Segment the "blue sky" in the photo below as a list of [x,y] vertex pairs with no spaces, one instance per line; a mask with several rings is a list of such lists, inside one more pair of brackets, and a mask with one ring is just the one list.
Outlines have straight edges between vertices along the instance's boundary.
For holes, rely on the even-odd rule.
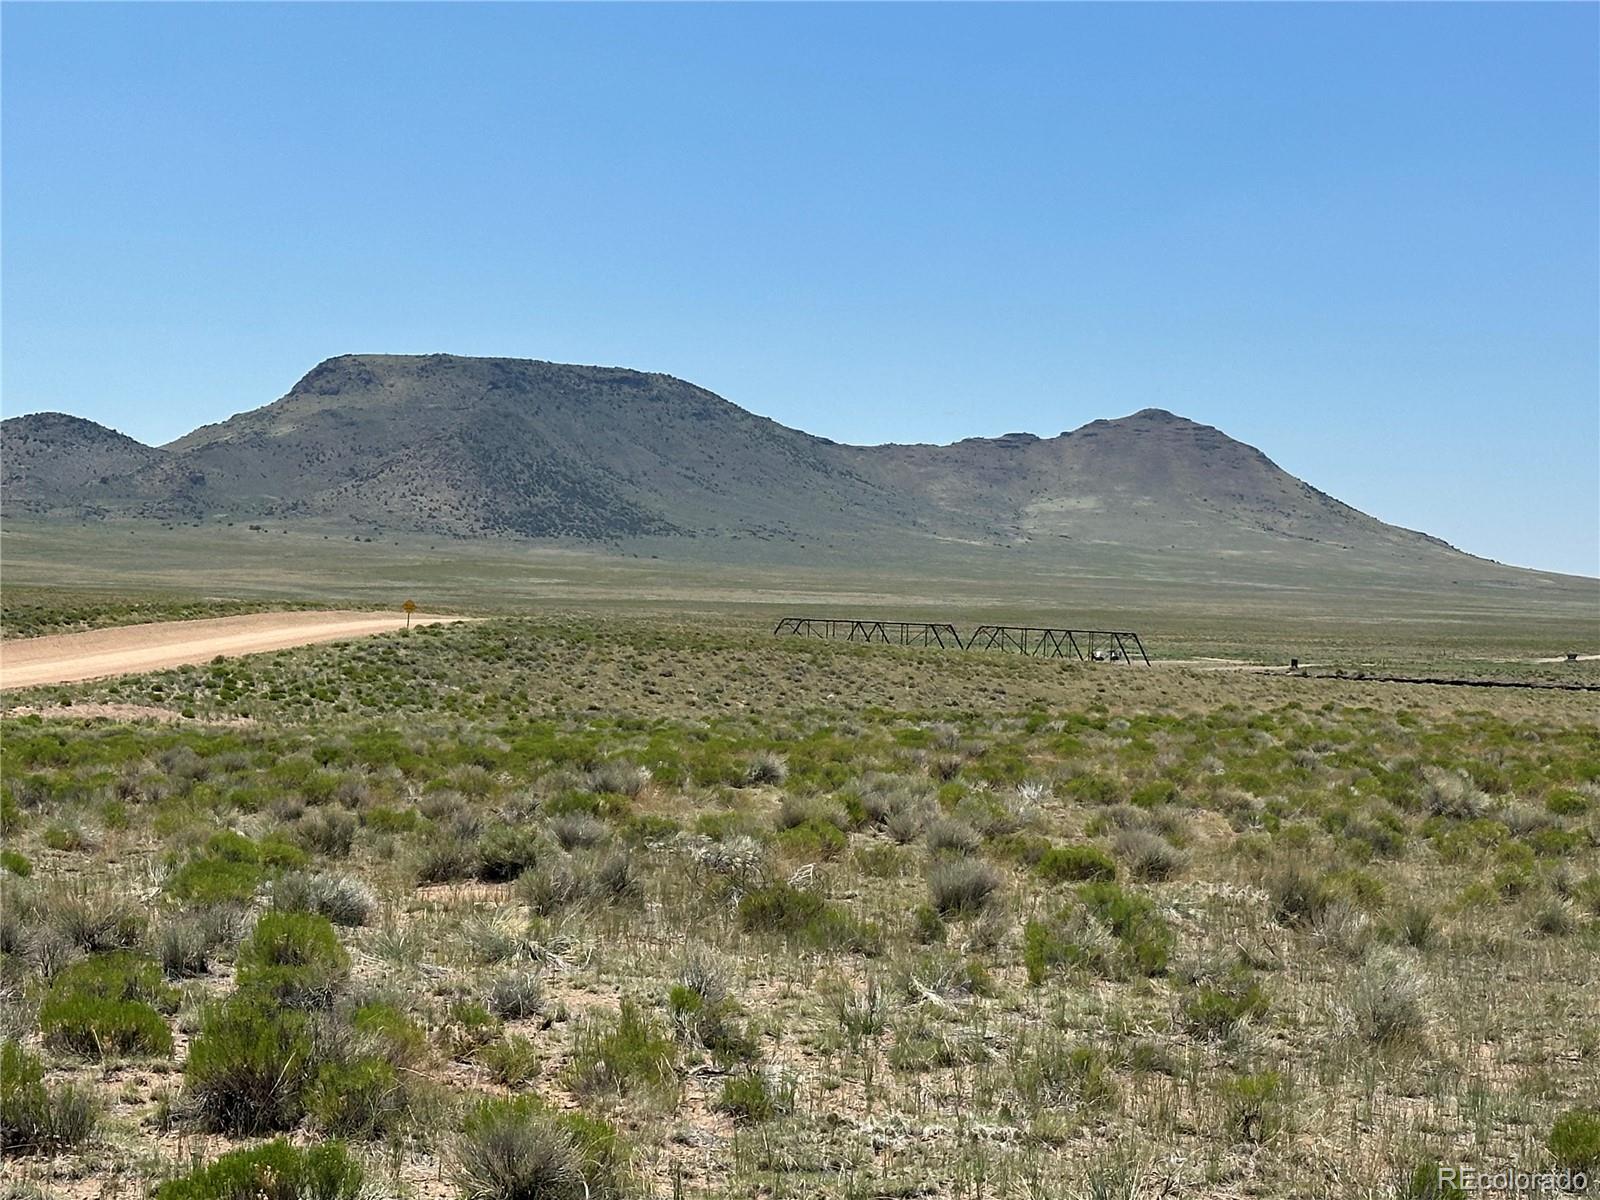
[[3,382],[5,415],[62,408],[156,443],[279,396],[320,359],[343,352],[460,352],[632,366],[686,377],[754,411],[844,442],[938,441],[1024,429],[1048,436],[1099,417],[1164,406],[1258,445],[1287,469],[1366,511],[1509,563],[1600,574],[1600,6],[1575,5],[795,6],[5,5],[3,11]]

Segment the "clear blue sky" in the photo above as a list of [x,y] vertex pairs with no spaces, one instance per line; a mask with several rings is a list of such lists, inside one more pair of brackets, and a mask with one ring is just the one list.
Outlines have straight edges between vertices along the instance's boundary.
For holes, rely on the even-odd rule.
[[1287,469],[1369,512],[1510,563],[1600,574],[1600,8],[1592,4],[870,7],[5,5],[3,12],[4,411],[67,409],[155,443],[278,396],[320,359],[343,352],[451,352],[623,365],[677,374],[780,421],[847,442],[938,441],[1024,429],[1048,436],[1099,417],[1164,406],[1258,445]]

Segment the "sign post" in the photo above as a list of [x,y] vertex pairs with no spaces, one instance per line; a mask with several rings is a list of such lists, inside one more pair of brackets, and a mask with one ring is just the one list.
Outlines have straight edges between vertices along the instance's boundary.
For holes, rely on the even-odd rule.
[[406,614],[406,628],[409,629],[411,621],[411,616],[415,611],[417,607],[412,599],[406,599],[402,606],[403,610]]

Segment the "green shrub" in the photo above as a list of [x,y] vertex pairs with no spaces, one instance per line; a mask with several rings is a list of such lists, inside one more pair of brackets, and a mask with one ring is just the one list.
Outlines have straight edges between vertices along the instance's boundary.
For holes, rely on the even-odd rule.
[[157,963],[120,952],[94,957],[68,966],[57,974],[40,1005],[39,1021],[47,1046],[95,1058],[125,1055],[170,1055],[173,1044],[170,1028],[155,1006],[175,1007],[177,993],[165,984]]
[[718,1110],[727,1113],[739,1124],[752,1124],[765,1122],[792,1113],[794,1104],[794,1089],[792,1084],[774,1080],[766,1073],[758,1070],[727,1078],[715,1106]]
[[810,891],[797,888],[784,881],[753,888],[742,897],[737,908],[741,927],[748,931],[779,934],[794,942],[820,950],[847,950],[874,954],[878,946],[878,931],[873,927],[857,921]]
[[20,878],[24,878],[32,875],[32,866],[28,859],[20,853],[11,849],[2,849],[0,853],[0,869]]
[[327,1007],[348,976],[350,960],[329,920],[319,915],[291,912],[269,912],[263,915],[238,953],[236,978],[240,989],[270,996],[275,1002],[293,1007]]
[[669,1013],[680,1040],[688,1045],[705,1049],[719,1066],[727,1067],[739,1062],[752,1061],[759,1055],[759,1047],[741,1020],[738,1002],[730,995],[723,973],[707,959],[690,956],[680,973],[680,981],[670,989],[668,997]]
[[303,1113],[302,1091],[313,1066],[313,1049],[305,1014],[282,1008],[261,996],[237,995],[206,1012],[185,1066],[185,1087],[202,1124],[211,1130],[248,1136],[293,1128]]
[[912,915],[913,936],[917,942],[927,945],[945,942],[949,932],[940,913],[930,903],[917,906]]
[[1574,1108],[1563,1112],[1555,1121],[1547,1138],[1546,1145],[1558,1168],[1591,1173],[1600,1168],[1600,1110]]
[[1547,810],[1552,814],[1559,817],[1578,817],[1587,812],[1591,806],[1591,802],[1582,793],[1558,790],[1547,796],[1545,802]]
[[53,978],[51,992],[74,992],[115,1000],[141,1001],[164,1011],[175,1011],[179,997],[178,991],[165,982],[160,967],[155,961],[124,951],[118,951],[93,956],[65,968]]
[[821,818],[814,817],[780,831],[773,840],[773,845],[793,858],[815,861],[836,859],[847,847],[847,837],[837,826]]
[[593,1017],[580,1028],[568,1077],[569,1085],[579,1092],[625,1095],[640,1087],[666,1089],[675,1083],[675,1046],[671,1039],[632,1001],[623,1000],[615,1024]]
[[1126,891],[1113,882],[1083,884],[1078,893],[1089,912],[1108,925],[1115,936],[1122,942],[1133,969],[1144,975],[1156,975],[1165,972],[1175,941],[1175,934],[1147,897]]
[[457,1001],[448,1007],[447,1020],[440,1039],[453,1057],[464,1059],[471,1058],[484,1046],[500,1035],[501,1022],[486,1006],[475,1001]]
[[536,827],[529,825],[498,824],[489,827],[478,840],[477,878],[490,882],[509,882],[534,866],[542,855],[548,852],[542,835]]
[[1117,873],[1115,861],[1106,853],[1097,847],[1085,845],[1052,846],[1043,852],[1033,864],[1036,872],[1048,882],[1080,882],[1113,880]]
[[1198,983],[1184,992],[1179,1002],[1180,1024],[1192,1036],[1208,1039],[1222,1038],[1241,1023],[1262,1016],[1268,1007],[1266,997],[1258,982],[1241,970],[1219,981]]
[[516,1089],[538,1075],[541,1057],[535,1044],[526,1037],[512,1035],[482,1047],[476,1052],[476,1058],[496,1083]]
[[62,852],[76,852],[94,849],[94,843],[84,829],[74,823],[52,825],[44,831],[43,840],[48,848]]
[[1268,1142],[1286,1129],[1292,1110],[1289,1078],[1279,1071],[1269,1070],[1224,1081],[1220,1088],[1229,1132],[1244,1141],[1256,1143]]
[[1081,909],[1066,908],[1049,919],[1029,919],[1023,930],[1023,960],[1032,986],[1041,985],[1054,968],[1061,966],[1081,967],[1105,971],[1111,966],[1114,943],[1109,931],[1086,920],[1086,913]]
[[72,1148],[86,1141],[94,1129],[98,1112],[89,1094],[74,1087],[47,1088],[43,1085],[43,1065],[14,1041],[7,1040],[0,1047],[0,1149],[5,1156],[29,1154],[49,1154]]
[[360,1163],[335,1142],[302,1149],[280,1139],[257,1147],[224,1154],[208,1165],[158,1187],[154,1200],[361,1200],[364,1194],[364,1173]]
[[346,1062],[324,1063],[305,1091],[304,1108],[319,1128],[333,1136],[365,1138],[383,1134],[395,1126],[406,1111],[408,1098],[399,1074],[393,1064],[382,1057],[362,1056]]
[[1393,1189],[1393,1200],[1468,1200],[1467,1193],[1457,1184],[1448,1178],[1440,1161],[1435,1158],[1418,1162],[1410,1171],[1401,1173]]
[[627,1188],[626,1155],[611,1125],[582,1115],[555,1112],[535,1096],[483,1100],[469,1110],[453,1148],[454,1176],[465,1200],[620,1200]]
[[11,836],[23,828],[26,818],[15,796],[9,790],[0,794],[0,835]]
[[379,806],[368,809],[362,815],[361,819],[367,827],[381,833],[399,834],[411,832],[421,827],[425,823],[425,819],[413,809],[396,809]]
[[350,1018],[352,1028],[372,1048],[395,1066],[403,1068],[415,1066],[427,1056],[428,1046],[425,1033],[408,1015],[394,1006],[378,1000],[356,1007]]
[[229,903],[243,904],[251,899],[264,876],[262,868],[256,862],[204,857],[189,860],[166,880],[165,889],[174,898],[191,904],[210,905]]

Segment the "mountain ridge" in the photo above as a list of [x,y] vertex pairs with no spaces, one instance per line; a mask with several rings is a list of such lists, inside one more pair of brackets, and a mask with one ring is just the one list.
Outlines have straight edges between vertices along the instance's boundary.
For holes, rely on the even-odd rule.
[[1415,570],[1418,557],[1437,567],[1495,566],[1430,535],[1383,523],[1282,470],[1264,453],[1210,426],[1158,407],[1093,421],[1049,438],[1025,431],[932,444],[847,445],[784,426],[684,380],[660,373],[522,359],[353,354],[324,359],[275,401],[195,429],[157,448],[67,414],[30,414],[0,422],[5,449],[0,492],[8,514],[85,519],[148,518],[170,521],[276,520],[389,533],[577,540],[613,544],[646,539],[668,546],[742,540],[809,551],[845,546],[861,554],[886,544],[987,546],[1044,551],[1051,546],[1111,546],[1278,562],[1359,563],[1363,569]]

